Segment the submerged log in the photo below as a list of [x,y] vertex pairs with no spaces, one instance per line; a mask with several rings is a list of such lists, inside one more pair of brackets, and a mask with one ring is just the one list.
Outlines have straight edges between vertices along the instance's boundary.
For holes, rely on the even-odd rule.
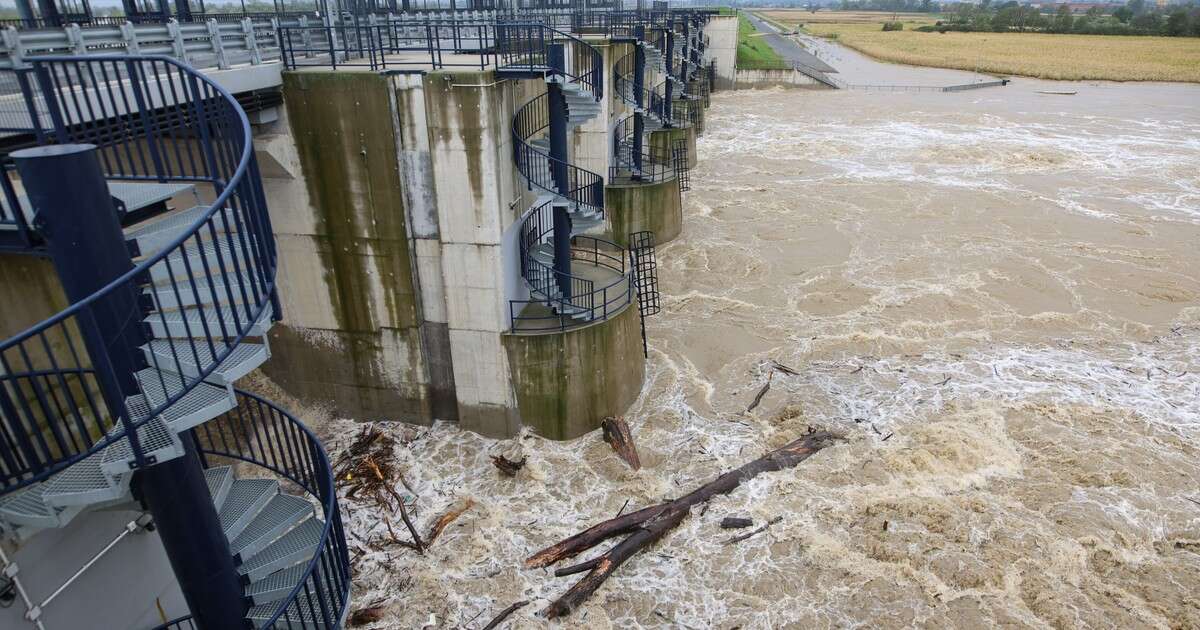
[[720,523],[720,527],[723,529],[736,529],[749,527],[753,525],[753,520],[749,518],[735,517],[724,517]]
[[721,475],[684,496],[607,520],[533,554],[525,562],[526,569],[546,567],[587,550],[610,538],[627,536],[607,551],[590,560],[555,571],[558,576],[587,571],[586,575],[541,612],[550,619],[565,616],[577,608],[626,560],[658,540],[684,520],[692,507],[705,502],[715,496],[729,493],[743,483],[765,472],[772,472],[793,467],[839,439],[829,432],[812,432],[807,435],[738,468]]
[[448,511],[435,521],[430,530],[425,541],[425,547],[428,548],[440,535],[445,528],[474,505],[474,501],[469,497],[462,506]]
[[623,418],[615,417],[609,417],[602,421],[603,438],[624,461],[635,471],[641,468],[640,460],[630,428]]
[[525,464],[528,458],[523,457],[519,460],[511,460],[502,455],[492,457],[493,463],[502,474],[509,477],[514,477]]

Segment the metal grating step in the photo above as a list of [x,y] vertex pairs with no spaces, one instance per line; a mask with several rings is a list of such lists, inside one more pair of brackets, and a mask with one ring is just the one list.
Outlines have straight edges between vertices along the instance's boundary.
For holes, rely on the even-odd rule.
[[165,202],[182,193],[195,191],[195,185],[188,183],[167,183],[138,181],[134,182],[120,181],[108,181],[108,187],[111,195],[121,200],[126,206],[126,212],[133,212],[156,204]]
[[313,507],[309,502],[301,498],[286,494],[278,494],[272,498],[245,530],[229,543],[234,556],[235,563],[241,564],[253,557],[290,529],[313,514]]
[[152,266],[150,270],[151,280],[156,283],[168,282],[174,277],[178,282],[187,277],[189,268],[192,276],[208,279],[205,273],[206,268],[212,273],[214,281],[221,273],[222,263],[228,274],[234,274],[237,269],[243,274],[247,274],[247,255],[252,260],[256,256],[255,245],[251,236],[233,236],[233,242],[224,238],[217,241],[205,241],[198,245],[192,239],[186,242],[183,250],[174,251],[166,259]]
[[[138,226],[126,232],[126,240],[137,242],[140,251],[144,256],[154,252],[169,244],[185,232],[209,210],[210,206],[195,206],[185,210],[170,214],[160,220]],[[215,213],[210,222],[218,234],[236,231],[236,223],[231,214]],[[202,238],[207,238],[212,235],[207,227],[200,231]]]
[[[177,434],[203,423],[235,407],[236,399],[230,389],[201,382],[192,384],[192,388],[158,416]],[[179,394],[186,386],[179,374],[147,368],[137,372],[135,376],[145,397],[131,397],[126,401],[134,417],[146,417],[151,407],[159,407],[171,397]],[[143,406],[139,409],[132,406],[140,402]]]
[[101,467],[103,452],[98,452],[67,468],[50,479],[45,484],[44,499],[48,505],[59,507],[68,506],[84,506],[96,503],[124,498],[128,491],[128,480],[129,476],[127,472],[114,478],[104,473]]
[[[341,620],[336,617],[339,607],[332,593],[326,592],[323,607],[316,593],[309,595],[302,592],[287,608],[276,622],[275,627],[292,628],[335,628]],[[276,601],[253,607],[246,616],[255,628],[263,628],[279,608]]]
[[[197,377],[214,364],[215,359],[208,344],[204,340],[166,339],[156,339],[140,347],[151,367],[180,373],[192,377]],[[227,385],[242,377],[266,361],[270,355],[266,345],[252,343],[241,343],[230,350],[226,359],[205,379],[214,384]],[[218,346],[218,350],[222,352],[226,350],[223,346]]]
[[[155,417],[138,426],[136,431],[141,451],[148,460],[152,458],[154,463],[167,461],[183,455],[184,451],[183,445],[178,436],[170,430],[160,417]],[[130,465],[135,459],[129,439],[124,437],[105,448],[101,454],[101,471],[114,477],[130,470]],[[110,435],[125,431],[119,424],[110,431]],[[143,398],[139,395],[131,398]],[[140,405],[146,405],[143,399]],[[133,406],[129,406],[132,414]],[[144,412],[149,407],[143,407]]]
[[324,527],[324,522],[316,518],[310,518],[286,533],[246,562],[238,567],[238,573],[250,582],[261,580],[274,572],[297,563],[311,559],[320,542]]
[[41,528],[51,528],[63,525],[70,515],[70,508],[58,507],[47,505],[43,496],[46,487],[45,483],[38,483],[0,498],[0,521],[13,525]]
[[[285,569],[275,572],[263,579],[245,586],[244,594],[252,606],[257,606],[276,601],[287,596],[303,577],[308,567],[309,562],[301,562]],[[320,571],[320,564],[315,570]]]
[[220,466],[206,469],[204,474],[210,496],[215,508],[219,513],[232,487],[234,479],[232,468],[229,466]]
[[224,504],[219,512],[219,516],[223,531],[229,540],[233,540],[244,531],[258,513],[278,491],[278,481],[263,479],[234,480]]
[[246,310],[257,310],[255,306],[246,307],[238,305],[231,307],[222,305],[198,307],[189,307],[183,310],[152,313],[143,320],[155,337],[194,338],[204,338],[210,335],[216,337],[233,338],[239,335],[239,329],[247,336],[261,336],[271,326],[272,308],[268,302],[261,316],[252,323]]
[[[175,309],[202,304],[240,304],[247,301],[253,303],[257,299],[256,284],[244,273],[238,278],[227,284],[223,278],[214,278],[211,283],[205,278],[197,278],[195,282],[179,281],[175,287],[169,284],[146,288],[143,293],[149,298],[149,304],[157,310]],[[231,272],[227,277],[233,277]]]

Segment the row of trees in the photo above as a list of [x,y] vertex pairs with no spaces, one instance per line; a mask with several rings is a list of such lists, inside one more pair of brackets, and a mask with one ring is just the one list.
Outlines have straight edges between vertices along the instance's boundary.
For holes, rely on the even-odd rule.
[[1094,6],[1082,15],[1075,15],[1067,4],[1039,8],[1020,4],[1014,0],[994,4],[989,0],[985,0],[980,4],[959,4],[949,8],[949,17],[934,27],[925,27],[921,30],[940,30],[1006,32],[1010,31],[1116,35],[1200,36],[1200,7],[1195,4],[1174,5],[1163,8],[1148,4],[1143,0],[1132,0],[1108,14],[1099,6]]

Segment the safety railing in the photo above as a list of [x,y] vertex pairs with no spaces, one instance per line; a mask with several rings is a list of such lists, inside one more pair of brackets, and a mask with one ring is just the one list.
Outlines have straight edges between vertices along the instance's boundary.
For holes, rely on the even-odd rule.
[[669,156],[651,145],[643,142],[641,150],[637,151],[634,141],[635,129],[634,116],[629,116],[622,119],[614,126],[613,137],[613,146],[614,162],[609,171],[609,183],[624,180],[635,180],[650,183],[662,182],[674,176]]
[[[613,271],[613,280],[600,282],[575,274],[564,273],[537,259],[532,250],[540,244],[549,242],[554,228],[552,200],[534,209],[521,225],[520,244],[522,272],[534,299],[510,301],[510,317],[515,331],[528,332],[566,330],[584,324],[607,319],[619,312],[632,301],[633,292],[632,278],[626,271],[624,250],[616,243],[588,235],[575,235],[570,238],[570,260]],[[526,311],[529,305],[546,305],[554,312]]]
[[[603,215],[604,210],[603,195],[604,180],[601,176],[554,157],[530,144],[530,139],[549,127],[548,95],[544,93],[526,103],[517,113],[513,122],[514,156],[518,171],[524,176],[531,188],[537,188],[555,195],[562,195],[578,206]],[[565,185],[560,187],[559,179],[565,177]]]
[[[0,494],[44,479],[122,438],[128,438],[134,467],[149,465],[134,429],[166,410],[213,373],[232,354],[273,305],[277,256],[245,113],[227,91],[198,72],[166,57],[91,56],[38,58],[23,70],[37,94],[29,111],[30,130],[45,143],[84,143],[96,145],[102,168],[108,178],[161,182],[191,182],[211,189],[215,200],[175,237],[101,289],[59,313],[0,344],[0,453]],[[161,302],[168,297],[176,305],[194,299],[193,318],[182,320],[187,339],[155,347],[144,331],[142,323],[167,329],[178,326]],[[120,330],[101,330],[100,322],[114,319],[113,304],[138,304],[134,311],[119,313]],[[149,378],[139,380],[116,365],[152,367]],[[125,397],[141,393],[147,404],[135,416]],[[158,284],[153,292],[144,290],[149,281]],[[67,382],[67,374],[78,374],[78,382]],[[114,211],[101,202],[96,211]]]
[[[264,398],[236,389],[238,407],[192,430],[203,464],[208,467],[245,462],[267,470],[297,487],[319,506],[324,525],[312,559],[307,563],[302,577],[287,595],[277,602],[275,612],[258,628],[335,628],[341,621],[348,605],[351,576],[349,556],[330,463],[323,446],[314,433],[300,421]],[[187,617],[175,620],[176,624],[188,621]]]
[[495,62],[497,27],[494,23],[469,20],[389,20],[378,23],[357,21],[350,24],[280,27],[278,37],[285,66],[290,69],[308,66],[319,66],[332,68],[362,66],[375,70],[413,66],[426,66],[436,69],[451,67],[471,67],[483,69]]

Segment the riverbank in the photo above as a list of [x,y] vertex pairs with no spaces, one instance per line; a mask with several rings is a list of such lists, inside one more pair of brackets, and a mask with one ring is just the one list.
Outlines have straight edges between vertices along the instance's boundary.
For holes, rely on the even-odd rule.
[[1010,75],[1056,80],[1087,80],[1200,82],[1200,38],[1189,38],[1007,33],[916,32],[914,28],[936,22],[933,16],[914,14],[899,15],[905,30],[884,32],[881,23],[891,19],[892,14],[878,13],[875,22],[867,22],[862,12],[847,13],[842,22],[838,12],[811,13],[804,11],[772,10],[758,12],[765,18],[790,28],[802,23],[806,32],[829,39],[882,61],[918,66],[957,69],[991,74]]

